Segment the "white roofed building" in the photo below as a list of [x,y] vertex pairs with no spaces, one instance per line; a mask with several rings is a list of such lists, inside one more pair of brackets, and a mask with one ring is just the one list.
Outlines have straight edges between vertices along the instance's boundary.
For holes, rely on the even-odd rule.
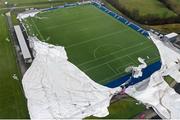
[[26,63],[31,63],[32,62],[32,58],[29,50],[24,37],[20,27],[21,26],[18,25],[14,26],[15,31],[18,41],[22,54],[24,59]]
[[178,35],[179,34],[172,32],[174,33],[170,33],[164,36],[164,40],[169,41],[175,41],[177,39]]

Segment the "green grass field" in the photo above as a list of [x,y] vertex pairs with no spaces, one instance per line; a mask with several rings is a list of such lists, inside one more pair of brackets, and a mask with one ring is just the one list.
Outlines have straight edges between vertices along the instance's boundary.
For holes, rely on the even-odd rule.
[[[9,118],[13,119],[18,118],[29,118],[26,102],[22,90],[21,82],[21,78],[19,74],[19,71],[17,66],[15,54],[13,51],[9,36],[7,27],[4,15],[1,14],[1,10],[0,12],[0,119]],[[19,80],[17,80],[13,79],[13,74],[15,74],[18,76]]]
[[[50,6],[52,5],[53,6],[58,5],[62,3],[62,4],[66,3],[75,2],[79,0],[1,0],[0,2],[0,6],[4,7],[9,6],[13,6],[11,5],[16,6],[31,6],[29,5],[34,6],[39,5],[36,7],[41,6],[43,6],[41,5],[46,4]],[[6,4],[5,6],[5,2],[8,2],[7,6]]]
[[152,29],[156,29],[155,30],[163,32],[168,34],[169,33],[173,32],[180,33],[180,24],[163,24],[165,25],[160,25],[146,26]]
[[125,9],[131,13],[132,13],[137,10],[139,12],[139,16],[143,17],[149,15],[155,15],[160,18],[164,18],[173,17],[177,15],[172,11],[170,10],[159,1],[157,0],[118,0],[116,1],[117,5],[118,5]]
[[[141,57],[146,59],[148,64],[155,62],[159,59],[159,55],[157,50],[151,41],[147,39],[143,36],[124,25],[110,16],[104,13],[95,7],[91,5],[84,5],[86,6],[81,6],[56,10],[39,14],[38,17],[30,18],[25,21],[26,25],[29,25],[28,33],[32,35],[34,34],[38,36],[40,40],[43,40],[50,43],[57,45],[65,46],[69,59],[73,63],[77,66],[98,83],[105,84],[108,82],[118,78],[126,73],[124,72],[125,68],[131,65],[138,65],[137,57]],[[37,18],[41,17],[42,19]],[[146,57],[149,56],[149,59]]]
[[174,11],[178,14],[180,15],[180,0],[164,0],[165,3]]
[[170,76],[165,76],[164,79],[170,86],[175,80]]
[[107,1],[114,7],[124,14],[125,15],[129,17],[130,19],[134,20],[139,23],[149,25],[157,25],[170,23],[174,23],[178,22],[179,18],[177,13],[167,7],[167,5],[161,2],[159,1],[161,0],[105,0]]
[[2,3],[7,2],[11,4],[15,4],[24,3],[33,3],[44,2],[48,2],[48,0],[3,0],[1,1]]
[[110,105],[108,109],[110,114],[107,116],[103,118],[99,118],[91,116],[86,119],[134,119],[132,118],[136,116],[140,113],[146,109],[145,106],[137,104],[135,103],[139,103],[136,100],[130,97],[126,97],[128,98],[124,98]]
[[176,14],[171,11],[167,8],[160,2],[157,0],[119,0],[119,3],[125,7],[127,9],[132,12],[137,9],[139,12],[140,16],[144,16],[152,14],[155,15],[159,16],[161,18],[166,18],[174,16],[176,16]]
[[[47,0],[1,0],[0,3],[3,5],[5,5],[5,2],[8,2],[8,4],[17,4],[15,5],[24,4],[22,5],[28,4],[41,3],[46,2],[50,2]],[[52,0],[55,1],[61,1],[59,0]],[[64,0],[62,0],[62,1],[63,1]]]

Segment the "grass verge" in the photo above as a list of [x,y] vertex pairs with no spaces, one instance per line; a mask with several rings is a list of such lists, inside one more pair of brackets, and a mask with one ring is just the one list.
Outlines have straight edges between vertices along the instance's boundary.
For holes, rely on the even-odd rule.
[[[0,30],[0,118],[2,119],[6,118],[11,119],[29,118],[28,112],[27,109],[26,100],[24,96],[22,87],[21,82],[21,76],[17,66],[15,54],[13,51],[12,46],[8,32],[6,21],[4,14],[0,11],[0,28],[4,28]],[[13,77],[14,73],[18,78],[18,80],[15,80]]]

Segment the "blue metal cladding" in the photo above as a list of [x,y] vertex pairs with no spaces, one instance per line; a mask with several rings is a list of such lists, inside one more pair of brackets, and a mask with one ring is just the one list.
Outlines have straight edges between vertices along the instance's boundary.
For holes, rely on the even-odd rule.
[[128,26],[132,28],[133,29],[146,37],[149,36],[148,32],[139,26],[133,23],[128,21],[127,19],[122,16],[121,16],[110,10],[104,6],[101,5],[101,4],[94,2],[92,2],[92,4],[104,12],[108,14],[116,19],[124,24],[126,24],[127,25],[128,23]]
[[140,82],[148,78],[155,72],[161,68],[161,62],[159,61],[157,62],[156,62],[146,67],[146,68],[142,70],[143,74],[143,76],[138,78],[133,78],[131,74],[126,75],[116,80],[114,80],[106,84],[105,86],[112,88],[113,88],[117,87],[121,85],[127,81],[129,80],[128,86],[130,86]]

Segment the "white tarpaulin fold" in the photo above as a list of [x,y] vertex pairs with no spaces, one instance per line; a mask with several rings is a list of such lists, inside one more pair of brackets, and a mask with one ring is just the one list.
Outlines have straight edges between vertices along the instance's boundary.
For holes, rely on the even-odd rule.
[[160,117],[168,119],[180,119],[180,113],[179,115],[180,107],[180,95],[174,91],[174,89],[169,86],[165,81],[163,77],[169,75],[173,78],[174,78],[175,81],[180,82],[180,73],[179,69],[180,67],[179,63],[180,59],[180,55],[170,44],[162,42],[158,37],[151,33],[150,32],[150,37],[159,50],[161,59],[162,65],[161,69],[152,74],[148,81],[146,80],[139,83],[126,89],[126,93],[131,96],[140,101],[146,105],[152,107]]
[[180,50],[178,50],[173,46],[169,43],[163,42],[160,40],[159,40],[157,36],[151,33],[150,32],[150,37],[158,49],[160,54],[162,66],[161,70],[162,68],[164,72],[164,75],[169,75],[173,78],[174,78],[175,81],[179,83],[180,81]]
[[99,117],[103,117],[109,114],[108,109],[107,109],[110,103],[110,100],[115,93],[121,90],[120,87],[112,89],[103,86],[98,84],[92,80],[84,73],[74,65],[67,60],[68,59],[65,51],[63,47],[57,46],[52,45],[38,41],[32,40],[37,38],[31,38],[33,44],[33,48],[35,52],[35,58],[31,66],[25,74],[22,81],[26,97],[27,97],[29,113],[32,119],[60,119],[67,118],[80,119],[92,115]]
[[[174,91],[174,89],[169,86],[165,81],[162,76],[162,72],[158,71],[151,76],[149,82],[145,81],[144,81],[128,88],[126,89],[126,93],[131,96],[140,101],[146,105],[151,106],[156,112],[160,117],[168,119],[180,119],[180,113],[179,115],[180,107],[180,95]],[[145,88],[140,90],[139,89],[142,85],[145,86],[144,83],[145,82],[147,84]]]
[[24,12],[20,13],[17,15],[17,19],[21,20],[20,21],[24,19],[29,17],[33,17],[40,12],[42,11],[35,9],[31,9],[33,10],[28,10]]
[[138,61],[142,64],[138,65],[138,67],[133,67],[135,66],[132,67],[133,71],[133,77],[136,78],[142,77],[143,73],[142,74],[142,69],[146,68],[147,67],[147,63],[146,65],[145,60],[140,57],[138,57]]

